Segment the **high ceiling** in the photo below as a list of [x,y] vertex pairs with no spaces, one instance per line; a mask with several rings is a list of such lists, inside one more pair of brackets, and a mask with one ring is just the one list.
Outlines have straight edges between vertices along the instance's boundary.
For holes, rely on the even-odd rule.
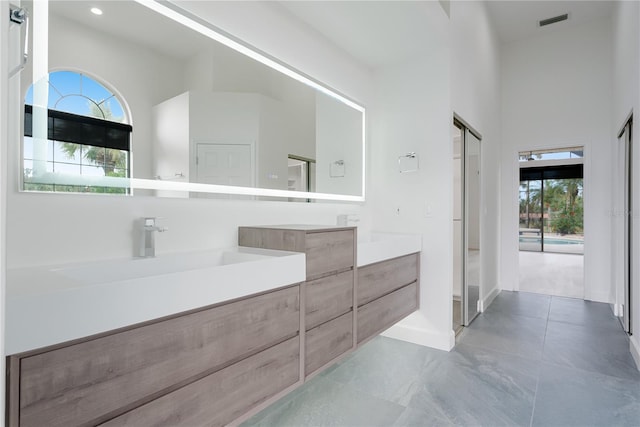
[[[579,25],[599,19],[606,19],[610,17],[616,2],[615,0],[593,1],[582,1],[520,0],[498,1],[487,1],[488,8],[491,18],[499,37],[503,43],[507,43],[544,33],[549,33],[568,26]],[[538,27],[538,21],[564,14],[568,14],[570,19],[544,27]]]
[[[349,53],[353,57],[373,68],[405,59],[430,43],[436,43],[440,29],[435,27],[442,25],[433,19],[435,9],[441,9],[440,1],[431,0],[405,1],[283,1],[278,2],[281,6]],[[589,0],[558,1],[546,0],[488,0],[487,4],[491,19],[501,41],[506,43],[569,26],[581,24],[597,19],[604,19],[610,16],[616,1],[612,0],[597,1]],[[537,24],[539,20],[565,13],[570,14],[567,21],[540,28]],[[456,4],[450,6],[451,13],[455,16],[456,8],[463,7],[464,0],[450,0]]]
[[[308,1],[283,0],[269,4],[281,12],[298,19],[366,66],[374,68],[403,61],[425,49],[442,42],[448,31],[446,20],[442,19],[442,3],[447,4],[447,0],[419,0],[415,1],[391,0],[332,1],[324,0]],[[144,7],[129,2],[94,0],[90,2],[66,1],[55,1],[50,3],[51,11],[123,39],[131,40],[168,55],[185,58],[211,44],[209,40],[192,31],[185,30],[166,18],[156,16]],[[617,0],[566,0],[562,1],[540,0],[488,0],[487,4],[491,20],[502,42],[506,43],[599,19],[607,19],[611,14]],[[541,28],[537,26],[538,20],[569,13],[569,20]],[[88,13],[89,6],[103,7],[105,14],[99,18]],[[456,9],[464,6],[465,0],[451,0],[450,10],[455,18]]]
[[335,45],[340,47],[360,62],[372,68],[401,61],[418,52],[422,48],[428,48],[430,43],[440,43],[438,35],[447,32],[445,23],[434,18],[442,13],[440,4],[436,1],[297,1],[280,1],[279,4],[290,13],[320,33]]

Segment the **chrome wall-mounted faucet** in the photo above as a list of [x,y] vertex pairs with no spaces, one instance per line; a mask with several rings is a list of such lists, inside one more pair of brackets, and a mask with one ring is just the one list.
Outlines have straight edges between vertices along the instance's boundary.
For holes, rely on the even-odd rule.
[[143,217],[142,220],[141,240],[140,251],[140,256],[146,258],[151,257],[155,257],[155,232],[164,232],[168,230],[168,228],[156,226],[157,217]]

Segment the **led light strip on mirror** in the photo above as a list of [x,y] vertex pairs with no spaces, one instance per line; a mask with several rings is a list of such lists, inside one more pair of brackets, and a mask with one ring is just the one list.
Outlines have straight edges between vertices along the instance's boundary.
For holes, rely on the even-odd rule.
[[159,190],[186,191],[274,197],[303,198],[326,200],[361,202],[365,200],[365,139],[366,131],[365,108],[349,99],[331,90],[299,72],[295,71],[276,60],[236,40],[230,35],[170,2],[162,0],[134,0],[138,3],[207,37],[220,43],[269,67],[321,92],[335,99],[356,110],[362,114],[362,182],[361,195],[356,196],[271,189],[240,187],[205,184],[160,181],[154,180],[134,179],[130,180],[132,188]]

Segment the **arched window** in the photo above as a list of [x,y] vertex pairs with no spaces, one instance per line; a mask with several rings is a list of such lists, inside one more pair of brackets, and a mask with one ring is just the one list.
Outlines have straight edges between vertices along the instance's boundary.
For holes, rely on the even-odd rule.
[[49,74],[46,82],[36,83],[30,87],[25,98],[25,115],[23,157],[23,189],[27,191],[80,192],[130,194],[130,189],[117,178],[128,178],[130,174],[130,140],[132,129],[122,104],[115,94],[93,79],[81,73],[70,71],[57,71]]

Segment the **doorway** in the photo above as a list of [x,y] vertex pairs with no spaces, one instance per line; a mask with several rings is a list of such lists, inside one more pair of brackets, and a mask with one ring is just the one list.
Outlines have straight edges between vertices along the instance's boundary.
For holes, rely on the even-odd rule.
[[614,244],[618,255],[614,260],[614,267],[619,275],[617,280],[613,280],[616,284],[616,307],[615,311],[621,322],[623,328],[628,334],[632,334],[631,308],[632,294],[632,262],[633,258],[632,249],[633,223],[632,219],[633,195],[633,183],[632,116],[630,116],[618,135],[617,178],[617,186],[621,191],[614,194],[614,201],[618,215],[613,216],[616,220],[614,227]]
[[457,335],[464,327],[469,325],[479,313],[480,289],[481,276],[480,271],[480,260],[481,240],[480,231],[481,193],[480,189],[481,135],[456,116],[453,121],[452,133],[453,137],[454,202],[453,211],[453,298],[452,302],[453,312],[452,326]]
[[584,210],[583,147],[569,147],[565,148],[519,152],[519,193],[519,290],[550,295],[578,298],[584,298]]

